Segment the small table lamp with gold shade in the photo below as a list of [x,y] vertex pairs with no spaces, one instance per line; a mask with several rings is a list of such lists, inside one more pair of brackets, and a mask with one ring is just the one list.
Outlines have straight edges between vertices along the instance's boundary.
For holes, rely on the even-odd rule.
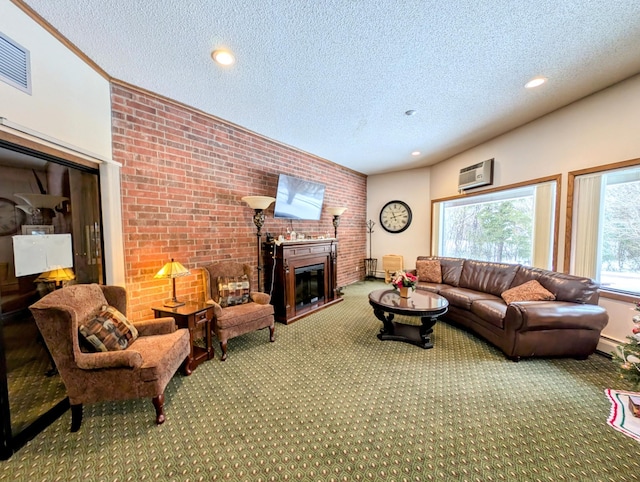
[[75,274],[71,268],[57,268],[43,273],[34,280],[35,283],[41,283],[39,282],[50,283],[55,283],[55,289],[61,288],[65,282],[75,280]]
[[178,301],[176,295],[176,291],[175,278],[189,275],[190,271],[183,266],[180,262],[176,262],[172,257],[171,262],[166,263],[162,269],[153,277],[156,279],[165,279],[170,278],[172,281],[172,299],[164,303],[165,308],[166,307],[174,308],[185,305],[185,302]]

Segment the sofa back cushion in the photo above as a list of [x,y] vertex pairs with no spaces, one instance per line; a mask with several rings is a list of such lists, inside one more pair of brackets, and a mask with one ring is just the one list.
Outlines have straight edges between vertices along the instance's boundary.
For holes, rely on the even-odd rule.
[[459,285],[460,287],[492,294],[498,296],[511,287],[520,265],[479,261],[465,259]]
[[521,266],[517,274],[512,283],[512,287],[517,286],[531,280],[537,280],[542,286],[555,295],[556,300],[587,304],[598,304],[599,296],[598,285],[592,280],[588,278],[550,271],[538,268]]
[[426,256],[418,256],[416,261],[425,260],[439,260],[442,274],[442,283],[457,287],[459,284],[460,278],[465,260],[461,258],[435,257]]

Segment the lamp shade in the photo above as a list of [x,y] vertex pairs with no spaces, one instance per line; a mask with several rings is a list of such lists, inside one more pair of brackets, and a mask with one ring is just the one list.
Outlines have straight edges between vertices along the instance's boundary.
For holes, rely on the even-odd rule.
[[43,273],[34,280],[36,282],[55,282],[70,281],[75,279],[75,275],[72,269],[68,268],[58,268],[53,270],[49,271]]
[[64,201],[68,201],[68,197],[50,195],[33,193],[15,193],[15,197],[16,196],[24,200],[30,206],[36,208],[43,208],[52,209]]
[[180,262],[177,262],[172,259],[171,262],[166,263],[163,267],[154,277],[155,279],[174,278],[185,276],[190,274],[190,271],[183,266]]
[[339,216],[343,214],[347,209],[346,207],[328,207],[327,210],[331,215],[335,216]]
[[275,198],[266,196],[245,196],[240,199],[245,202],[253,209],[258,209],[263,210],[268,208],[275,200]]

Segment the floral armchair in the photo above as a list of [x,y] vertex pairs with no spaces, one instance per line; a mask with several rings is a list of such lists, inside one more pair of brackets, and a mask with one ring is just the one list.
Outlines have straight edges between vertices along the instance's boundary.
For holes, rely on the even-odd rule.
[[271,342],[275,341],[275,330],[274,309],[270,302],[270,296],[265,293],[251,291],[250,282],[252,275],[252,270],[249,265],[231,261],[225,261],[205,266],[205,295],[208,303],[214,305],[214,317],[212,321],[212,332],[218,338],[222,352],[222,361],[227,360],[227,345],[229,339],[260,329],[269,328],[269,338]]
[[151,397],[156,411],[156,424],[164,423],[164,390],[181,364],[185,369],[190,350],[190,341],[188,329],[176,329],[174,318],[160,318],[131,324],[138,337],[118,342],[122,345],[110,351],[92,352],[86,349],[85,339],[79,331],[100,317],[106,307],[112,307],[122,314],[126,314],[126,293],[123,287],[92,284],[81,284],[70,286],[51,292],[29,307],[61,376],[70,401],[72,417],[71,432],[79,431],[82,421],[82,405],[107,400],[118,400]]

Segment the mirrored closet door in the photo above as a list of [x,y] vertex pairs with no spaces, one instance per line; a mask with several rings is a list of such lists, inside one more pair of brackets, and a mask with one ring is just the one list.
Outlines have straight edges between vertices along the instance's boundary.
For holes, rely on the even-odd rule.
[[[103,283],[102,245],[98,170],[76,165],[66,161],[0,141],[0,331],[0,399],[2,422],[2,458],[6,458],[68,408],[64,387],[29,310],[30,305],[51,291],[73,283]],[[31,252],[25,249],[64,239],[68,246],[68,256],[60,256],[69,260],[58,265],[47,259],[47,269],[39,268]]]

